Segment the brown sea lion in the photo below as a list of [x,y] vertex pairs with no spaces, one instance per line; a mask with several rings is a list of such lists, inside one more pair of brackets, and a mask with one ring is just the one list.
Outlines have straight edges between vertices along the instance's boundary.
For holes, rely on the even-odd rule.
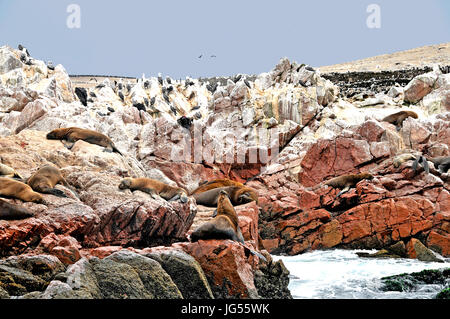
[[34,214],[22,207],[15,205],[9,203],[5,201],[0,199],[0,219],[7,220],[16,220],[28,218],[34,216]]
[[258,201],[258,195],[256,191],[252,188],[244,186],[229,186],[225,187],[220,187],[211,189],[201,193],[197,193],[192,196],[196,199],[197,204],[198,204],[210,207],[214,207],[217,205],[220,192],[225,191],[230,198],[233,205],[239,205],[247,203],[253,201]]
[[200,185],[198,188],[191,192],[191,196],[192,195],[204,192],[215,188],[231,186],[239,186],[243,187],[244,186],[242,183],[238,182],[228,179],[214,179],[216,180],[209,181]]
[[428,160],[432,162],[433,162],[434,165],[436,169],[437,169],[442,173],[446,173],[450,168],[450,156],[438,156],[440,157],[429,158]]
[[401,154],[394,157],[393,162],[393,166],[396,168],[400,167],[404,162],[411,160],[416,160],[416,155],[411,153],[404,153],[406,154]]
[[[68,197],[63,191],[53,188],[60,183],[74,192],[72,188],[67,182],[63,176],[58,168],[51,165],[44,165],[37,171],[27,180],[27,184],[35,191],[41,193],[51,194],[60,197]],[[76,193],[74,194],[78,197]]]
[[46,136],[47,139],[60,140],[66,140],[69,144],[65,143],[66,147],[71,149],[74,143],[79,140],[82,140],[89,143],[94,144],[105,147],[105,151],[116,152],[122,155],[122,154],[115,146],[111,139],[107,136],[101,133],[92,130],[74,127],[67,128],[59,128],[49,132]]
[[12,168],[4,164],[0,163],[0,176],[12,177],[13,178],[23,179],[20,175],[19,173],[18,173]]
[[44,199],[43,199],[42,195],[36,192],[28,185],[19,181],[14,180],[9,178],[0,178],[0,196],[15,198],[19,199],[23,201],[28,202],[44,203]]
[[152,179],[148,178],[126,178],[121,181],[119,188],[122,189],[129,189],[133,191],[138,190],[145,192],[150,194],[153,198],[155,194],[160,196],[166,200],[171,201],[180,199],[181,203],[186,203],[188,199],[187,196],[187,191],[182,188],[178,187],[174,187],[166,184],[157,180]]
[[342,194],[348,191],[351,187],[355,187],[357,183],[364,179],[369,179],[369,180],[373,179],[373,175],[367,172],[356,174],[343,175],[333,178],[325,182],[324,185],[326,185],[330,186],[334,188],[338,188],[342,189],[341,192],[335,197],[339,197]]
[[388,122],[397,126],[398,127],[400,127],[405,119],[409,117],[413,117],[413,118],[417,119],[418,117],[417,113],[413,112],[414,111],[403,110],[390,115],[382,119],[382,121]]
[[214,218],[204,223],[195,229],[190,236],[191,242],[195,242],[199,240],[218,239],[230,239],[242,243],[245,248],[249,249],[252,254],[256,255],[265,261],[267,259],[259,253],[245,246],[245,242],[239,226],[237,214],[231,202],[227,192],[225,190],[221,190],[218,195],[216,212]]

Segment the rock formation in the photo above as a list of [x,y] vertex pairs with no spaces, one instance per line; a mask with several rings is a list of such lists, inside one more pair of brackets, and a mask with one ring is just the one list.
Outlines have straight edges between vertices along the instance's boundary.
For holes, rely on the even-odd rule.
[[[61,64],[50,70],[42,61],[32,59],[30,64],[21,63],[19,51],[3,45],[0,50],[0,160],[26,178],[42,166],[51,163],[59,168],[75,192],[61,185],[55,187],[66,194],[66,199],[44,193],[45,204],[25,203],[10,198],[6,201],[25,207],[36,215],[30,219],[0,222],[0,297],[47,298],[289,298],[288,272],[281,261],[274,262],[265,250],[266,262],[249,253],[248,248],[230,240],[209,240],[189,243],[189,235],[195,226],[209,218],[213,210],[198,205],[192,197],[185,203],[169,201],[139,191],[119,190],[118,185],[123,177],[148,177],[192,191],[201,183],[216,178],[228,178],[242,182],[258,191],[259,200],[236,208],[246,244],[257,250],[262,244],[269,253],[297,254],[314,249],[337,247],[385,248],[401,242],[410,258],[417,258],[418,242],[444,256],[450,256],[449,234],[450,216],[449,173],[441,173],[430,162],[430,174],[413,170],[411,159],[394,168],[393,157],[405,152],[420,153],[427,157],[449,155],[450,133],[449,76],[438,67],[410,79],[407,84],[366,94],[342,94],[342,84],[335,84],[310,66],[283,59],[270,71],[252,77],[244,75],[217,80],[144,78],[135,80],[110,79],[78,90]],[[70,150],[59,140],[46,140],[46,133],[56,128],[71,126],[95,130],[110,137],[122,154],[105,152],[100,146],[78,140]],[[337,176],[370,171],[375,179],[362,181],[338,198],[339,189],[320,185],[326,180]],[[381,119],[398,110],[414,110],[420,118],[407,118],[399,129]],[[189,283],[183,276],[190,274]]]

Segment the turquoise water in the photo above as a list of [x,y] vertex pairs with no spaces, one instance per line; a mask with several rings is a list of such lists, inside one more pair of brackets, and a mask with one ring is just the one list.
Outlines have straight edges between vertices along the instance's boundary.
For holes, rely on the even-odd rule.
[[425,285],[412,292],[385,292],[380,290],[381,284],[380,278],[385,276],[422,271],[426,269],[438,269],[450,267],[450,258],[445,259],[445,263],[429,262],[424,262],[413,259],[402,258],[398,259],[391,258],[387,259],[361,258],[357,256],[355,252],[367,252],[372,253],[376,250],[348,250],[337,249],[333,250],[319,250],[295,256],[273,256],[274,260],[282,259],[285,265],[290,271],[290,279],[289,288],[293,297],[297,299],[407,299],[417,298],[424,299],[432,298],[444,287],[440,285]]

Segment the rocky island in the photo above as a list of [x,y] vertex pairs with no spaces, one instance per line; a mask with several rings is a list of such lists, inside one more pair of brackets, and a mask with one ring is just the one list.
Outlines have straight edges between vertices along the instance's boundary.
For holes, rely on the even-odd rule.
[[[135,79],[103,76],[70,76],[62,65],[51,66],[9,46],[0,47],[0,163],[10,168],[24,181],[48,163],[59,169],[67,184],[53,187],[65,196],[43,193],[39,203],[1,196],[4,202],[26,209],[30,216],[19,219],[0,219],[0,298],[162,299],[183,298],[293,298],[288,290],[289,272],[281,260],[273,261],[271,254],[295,255],[317,249],[348,248],[376,249],[401,257],[437,261],[450,256],[450,149],[450,47],[449,43],[425,48],[433,58],[419,65],[411,52],[392,59],[380,58],[385,64],[374,62],[316,68],[282,58],[272,70],[256,75],[177,80],[161,76]],[[192,194],[200,185],[225,178],[257,191],[257,198],[245,203],[233,203],[244,241],[216,238],[192,241],[190,236],[199,226],[213,218],[215,208],[199,204]],[[170,200],[140,190],[120,189],[119,184],[127,177],[152,179],[186,190],[188,201]],[[54,129],[76,127],[100,132],[111,139],[119,153],[85,140],[78,140],[68,147],[63,141],[48,139],[46,135]]]

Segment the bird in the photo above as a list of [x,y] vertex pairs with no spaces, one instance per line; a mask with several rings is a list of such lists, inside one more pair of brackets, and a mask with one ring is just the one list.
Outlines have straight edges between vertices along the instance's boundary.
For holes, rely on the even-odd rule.
[[163,96],[164,100],[168,103],[170,103],[170,100],[168,96],[166,95],[168,94],[163,93]]
[[153,106],[155,102],[156,98],[157,97],[152,97],[150,100],[150,106]]
[[122,92],[120,91],[119,90],[118,94],[121,100],[124,101],[124,96]]
[[209,57],[214,58],[216,57],[216,55],[212,55]]
[[160,85],[163,85],[163,81],[161,73],[158,73],[158,81]]
[[149,88],[150,83],[147,79],[144,83],[144,88],[147,89]]
[[169,84],[173,83],[172,82],[170,77],[168,75],[166,78],[166,82]]
[[55,66],[54,66],[52,61],[48,61],[47,64],[48,69],[53,70],[55,69]]
[[170,105],[170,107],[171,111],[175,114],[173,115],[177,115],[177,111],[175,107],[172,105]]
[[233,79],[234,83],[236,83],[241,79],[242,75],[240,74],[239,74]]
[[199,59],[202,58],[203,54],[199,55],[201,56],[198,56]]
[[251,88],[250,84],[246,78],[244,80],[245,85],[249,88]]

